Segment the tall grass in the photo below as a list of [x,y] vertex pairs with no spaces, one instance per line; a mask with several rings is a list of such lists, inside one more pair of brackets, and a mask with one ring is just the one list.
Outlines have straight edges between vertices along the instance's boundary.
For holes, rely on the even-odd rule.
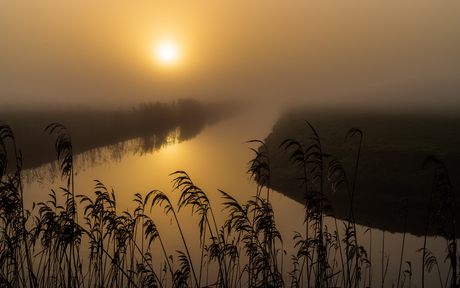
[[[135,206],[133,213],[119,210],[115,192],[96,179],[93,195],[77,195],[74,182],[72,141],[68,130],[62,125],[54,123],[45,128],[53,135],[57,133],[55,149],[66,186],[49,192],[48,199],[33,206],[31,211],[25,209],[21,175],[21,154],[15,143],[13,133],[7,124],[0,122],[0,286],[7,287],[283,287],[371,287],[373,274],[372,255],[361,243],[354,219],[353,206],[363,133],[354,127],[347,134],[346,141],[356,135],[360,136],[352,183],[338,160],[323,151],[320,137],[307,121],[307,128],[312,133],[308,143],[300,143],[294,139],[288,139],[279,144],[300,172],[299,186],[303,188],[305,212],[302,231],[293,233],[295,253],[286,257],[283,238],[277,227],[274,210],[270,201],[270,157],[267,146],[260,140],[252,140],[247,143],[260,145],[259,149],[251,148],[255,155],[249,162],[248,174],[258,184],[255,193],[246,203],[240,203],[227,192],[218,190],[223,203],[212,203],[206,193],[183,170],[172,173],[172,191],[180,194],[177,204],[171,202],[168,196],[160,190],[152,190],[144,195],[135,193],[133,201]],[[436,267],[441,287],[458,287],[457,226],[455,220],[454,195],[445,166],[435,156],[429,156],[422,165],[424,169],[435,166],[433,185],[426,225],[437,228],[437,235],[445,239],[450,272],[442,279],[437,259],[427,246],[427,231],[423,246],[419,250],[422,254],[421,284],[425,286],[425,273]],[[335,190],[343,186],[349,195],[349,213],[346,221],[333,220],[333,229],[325,224],[325,219],[334,217],[334,210],[326,198],[325,188],[329,185]],[[171,217],[179,234],[181,248],[176,251],[168,251],[164,241],[164,231],[159,230],[152,213],[155,208],[162,208],[166,217]],[[184,232],[178,213],[188,207],[198,219],[199,247],[189,247],[194,242]],[[399,272],[396,287],[411,287],[413,278],[412,263],[406,262],[408,269],[403,271],[405,232],[403,238],[399,263]],[[14,150],[15,173],[5,175],[9,150]],[[388,266],[382,245],[382,276],[381,287],[385,286],[385,276]],[[405,217],[404,228],[407,222],[408,204],[406,200],[401,211]],[[216,207],[227,216],[222,223],[218,222]],[[290,271],[284,271],[286,258],[291,260]],[[154,245],[161,249],[160,256],[153,253]],[[60,203],[60,194],[65,197],[64,203]]]

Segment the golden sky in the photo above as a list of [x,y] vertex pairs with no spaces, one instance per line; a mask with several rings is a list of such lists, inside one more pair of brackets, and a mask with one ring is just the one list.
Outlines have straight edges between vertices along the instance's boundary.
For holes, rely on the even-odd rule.
[[[71,103],[99,105],[194,97],[200,99],[220,99],[224,98],[251,99],[281,103],[296,101],[318,105],[348,105],[401,107],[415,105],[460,106],[460,0],[346,0],[198,0],[190,1],[168,0],[69,0],[0,0],[0,105],[11,105],[15,103]],[[156,53],[157,45],[166,41],[177,46],[178,60],[168,66],[159,62]]]

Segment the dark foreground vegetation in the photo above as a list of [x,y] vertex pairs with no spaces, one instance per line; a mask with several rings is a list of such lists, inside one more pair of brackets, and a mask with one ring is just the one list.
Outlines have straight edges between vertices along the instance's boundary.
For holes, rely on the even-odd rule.
[[[410,262],[404,263],[404,240],[401,249],[398,281],[390,283],[385,282],[385,257],[381,262],[382,278],[377,280],[371,277],[378,264],[372,262],[357,232],[354,210],[357,193],[357,171],[362,159],[361,151],[363,132],[355,127],[348,131],[347,138],[358,142],[355,162],[350,179],[336,158],[324,152],[320,137],[311,125],[306,122],[309,133],[308,142],[303,144],[294,139],[285,139],[278,145],[288,159],[301,173],[298,182],[303,191],[303,201],[305,209],[304,224],[295,235],[295,254],[285,257],[282,237],[276,226],[270,196],[272,177],[269,154],[265,143],[258,141],[248,141],[259,146],[250,162],[249,175],[259,183],[253,197],[246,203],[240,204],[228,193],[221,191],[222,203],[217,206],[212,206],[205,192],[195,185],[185,171],[172,172],[174,192],[181,194],[178,203],[172,203],[163,191],[153,190],[144,195],[134,194],[135,209],[132,213],[118,210],[114,192],[108,190],[104,184],[96,181],[95,192],[91,195],[75,195],[74,182],[73,143],[68,130],[60,124],[51,124],[44,129],[53,136],[65,186],[58,191],[50,191],[48,199],[38,203],[30,210],[25,208],[22,181],[22,159],[10,126],[0,122],[0,174],[2,181],[0,187],[0,286],[5,287],[367,287],[373,285],[379,287],[410,287],[415,276],[424,288],[428,272],[439,275],[439,287],[458,287],[459,277],[457,242],[458,228],[454,220],[455,211],[454,196],[446,168],[436,157],[427,157],[422,168],[431,169],[429,203],[425,209],[425,244],[419,248],[421,271],[412,271]],[[163,208],[165,214],[170,216],[180,232],[182,249],[168,252],[164,244],[164,231],[159,231],[150,212],[154,206]],[[200,255],[192,255],[176,213],[188,206],[199,220],[199,247],[193,247]],[[324,226],[325,218],[334,214],[334,209],[325,197],[330,185],[333,190],[342,189],[346,192],[348,204],[347,221],[335,220],[335,227]],[[442,278],[438,263],[445,260],[434,257],[426,243],[429,229],[434,229],[446,242],[447,277]],[[403,201],[402,217],[407,219],[410,201]],[[215,216],[219,211],[228,215],[223,223],[218,223]],[[159,258],[151,253],[154,246],[161,247],[163,257]],[[5,173],[7,164],[14,166],[16,171],[9,174]],[[58,203],[58,194],[65,194],[66,203]],[[13,162],[8,163],[7,151],[13,151]],[[284,277],[285,271],[289,267],[289,277]]]

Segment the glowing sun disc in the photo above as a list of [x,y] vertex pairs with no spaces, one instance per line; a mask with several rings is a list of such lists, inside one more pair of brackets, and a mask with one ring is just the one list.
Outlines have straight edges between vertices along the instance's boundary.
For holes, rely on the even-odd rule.
[[172,43],[162,43],[157,47],[156,54],[159,61],[165,64],[170,64],[174,63],[178,60],[179,54],[179,50],[178,52],[177,46]]

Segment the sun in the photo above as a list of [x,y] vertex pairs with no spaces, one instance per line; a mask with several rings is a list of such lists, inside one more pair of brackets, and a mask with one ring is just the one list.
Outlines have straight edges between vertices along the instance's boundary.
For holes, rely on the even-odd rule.
[[170,65],[176,63],[179,59],[179,50],[176,44],[175,44],[171,42],[161,42],[156,48],[156,56],[157,60],[164,64]]

